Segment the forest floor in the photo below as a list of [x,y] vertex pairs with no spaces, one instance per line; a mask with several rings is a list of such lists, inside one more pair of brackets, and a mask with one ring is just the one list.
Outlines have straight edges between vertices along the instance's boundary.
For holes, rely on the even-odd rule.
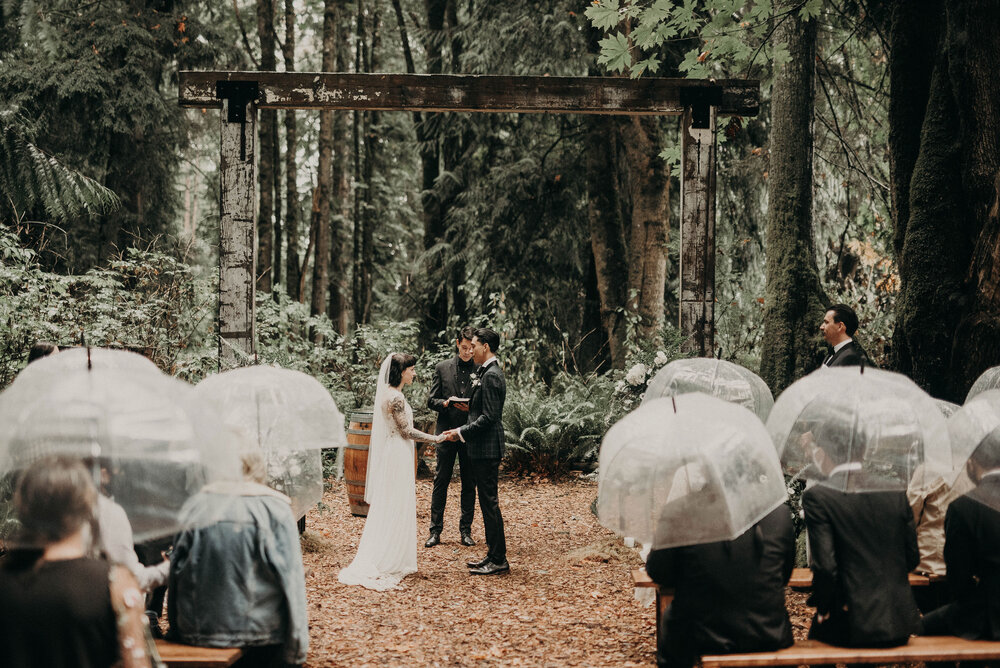
[[[575,478],[558,482],[501,477],[500,494],[511,573],[497,576],[469,576],[464,562],[484,556],[486,549],[478,505],[472,533],[478,545],[466,548],[458,543],[458,475],[449,490],[442,544],[429,549],[423,547],[429,520],[431,478],[417,478],[418,546],[418,573],[405,578],[398,589],[382,593],[338,583],[336,574],[353,559],[365,520],[350,514],[343,482],[333,482],[320,508],[309,512],[303,543],[310,625],[309,666],[655,666],[654,607],[641,605],[634,597],[629,570],[641,563],[636,550],[625,548],[613,534],[599,525],[590,508],[597,494],[597,481]],[[803,638],[808,619],[803,595],[789,593],[795,636]]]

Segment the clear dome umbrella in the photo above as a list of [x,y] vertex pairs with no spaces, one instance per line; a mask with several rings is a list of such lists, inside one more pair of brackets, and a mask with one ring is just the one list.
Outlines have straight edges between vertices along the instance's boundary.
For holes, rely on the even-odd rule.
[[691,393],[648,401],[610,428],[602,443],[599,461],[598,517],[602,525],[620,534],[633,536],[656,549],[735,539],[786,500],[786,491],[779,461],[762,422],[747,409],[701,393]]
[[1000,389],[1000,365],[989,368],[980,375],[969,390],[966,399],[966,403],[979,394],[988,390]]
[[741,405],[755,413],[762,421],[766,420],[774,402],[771,392],[764,381],[755,373],[739,365],[724,360],[711,358],[692,358],[675,360],[662,367],[650,381],[643,402],[693,392],[701,392],[720,399]]
[[933,479],[951,470],[951,450],[945,418],[931,397],[904,375],[862,367],[820,368],[794,383],[779,396],[766,424],[786,473],[852,492],[903,490],[923,487],[925,479]]
[[934,399],[935,404],[947,420],[961,407],[957,404],[939,399]]
[[196,386],[195,395],[226,423],[245,432],[249,440],[265,453],[267,462],[268,484],[291,497],[294,515],[299,518],[321,500],[323,490],[322,449],[346,446],[345,420],[327,389],[314,378],[304,373],[274,366],[252,366],[235,369],[208,377]]
[[15,473],[40,458],[57,454],[80,459],[93,469],[101,490],[123,508],[130,521],[136,543],[173,534],[179,529],[178,514],[185,501],[208,482],[239,479],[241,472],[235,440],[219,421],[193,401],[193,387],[164,375],[143,375],[117,370],[85,367],[57,374],[42,373],[26,376],[0,394],[0,470],[11,482]]
[[968,401],[953,414],[947,423],[952,447],[952,468],[954,472],[955,484],[964,488],[973,486],[967,475],[967,462],[980,445],[1000,435],[1000,389],[982,391]]

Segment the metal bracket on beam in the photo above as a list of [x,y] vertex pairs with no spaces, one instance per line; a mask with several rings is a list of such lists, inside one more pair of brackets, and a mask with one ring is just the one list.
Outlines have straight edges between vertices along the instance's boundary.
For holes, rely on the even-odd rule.
[[227,122],[232,123],[241,123],[241,159],[246,160],[246,139],[245,135],[246,115],[246,108],[248,104],[257,100],[259,96],[259,86],[257,81],[227,81],[221,80],[216,82],[216,98],[229,101],[228,107]]
[[714,106],[719,107],[722,102],[722,89],[719,85],[711,87],[685,87],[680,90],[680,98],[681,104],[692,109],[692,129],[708,129],[710,125],[710,107]]

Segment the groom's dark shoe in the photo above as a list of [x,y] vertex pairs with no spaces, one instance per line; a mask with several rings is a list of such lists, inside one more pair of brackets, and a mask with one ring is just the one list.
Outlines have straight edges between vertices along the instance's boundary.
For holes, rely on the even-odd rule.
[[474,546],[476,543],[469,532],[462,532],[460,540],[461,544],[465,546]]
[[480,568],[490,563],[489,556],[479,561],[473,561],[467,562],[467,568],[472,569]]
[[506,560],[501,563],[497,563],[489,562],[480,567],[470,569],[469,572],[472,575],[489,575],[505,573],[510,571],[509,563]]
[[435,546],[440,543],[440,533],[432,532],[427,540],[424,545],[425,548],[430,548]]

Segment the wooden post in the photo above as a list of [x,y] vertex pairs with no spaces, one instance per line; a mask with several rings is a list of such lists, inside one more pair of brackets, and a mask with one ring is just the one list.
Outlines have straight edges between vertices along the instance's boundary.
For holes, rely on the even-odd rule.
[[687,107],[682,117],[681,138],[682,166],[680,212],[680,281],[679,330],[687,338],[684,349],[705,357],[714,357],[715,217],[716,174],[716,107],[701,100]]
[[253,363],[256,351],[255,324],[256,226],[256,110],[253,98],[236,95],[224,100],[220,124],[221,150],[219,317],[219,365],[221,370]]

